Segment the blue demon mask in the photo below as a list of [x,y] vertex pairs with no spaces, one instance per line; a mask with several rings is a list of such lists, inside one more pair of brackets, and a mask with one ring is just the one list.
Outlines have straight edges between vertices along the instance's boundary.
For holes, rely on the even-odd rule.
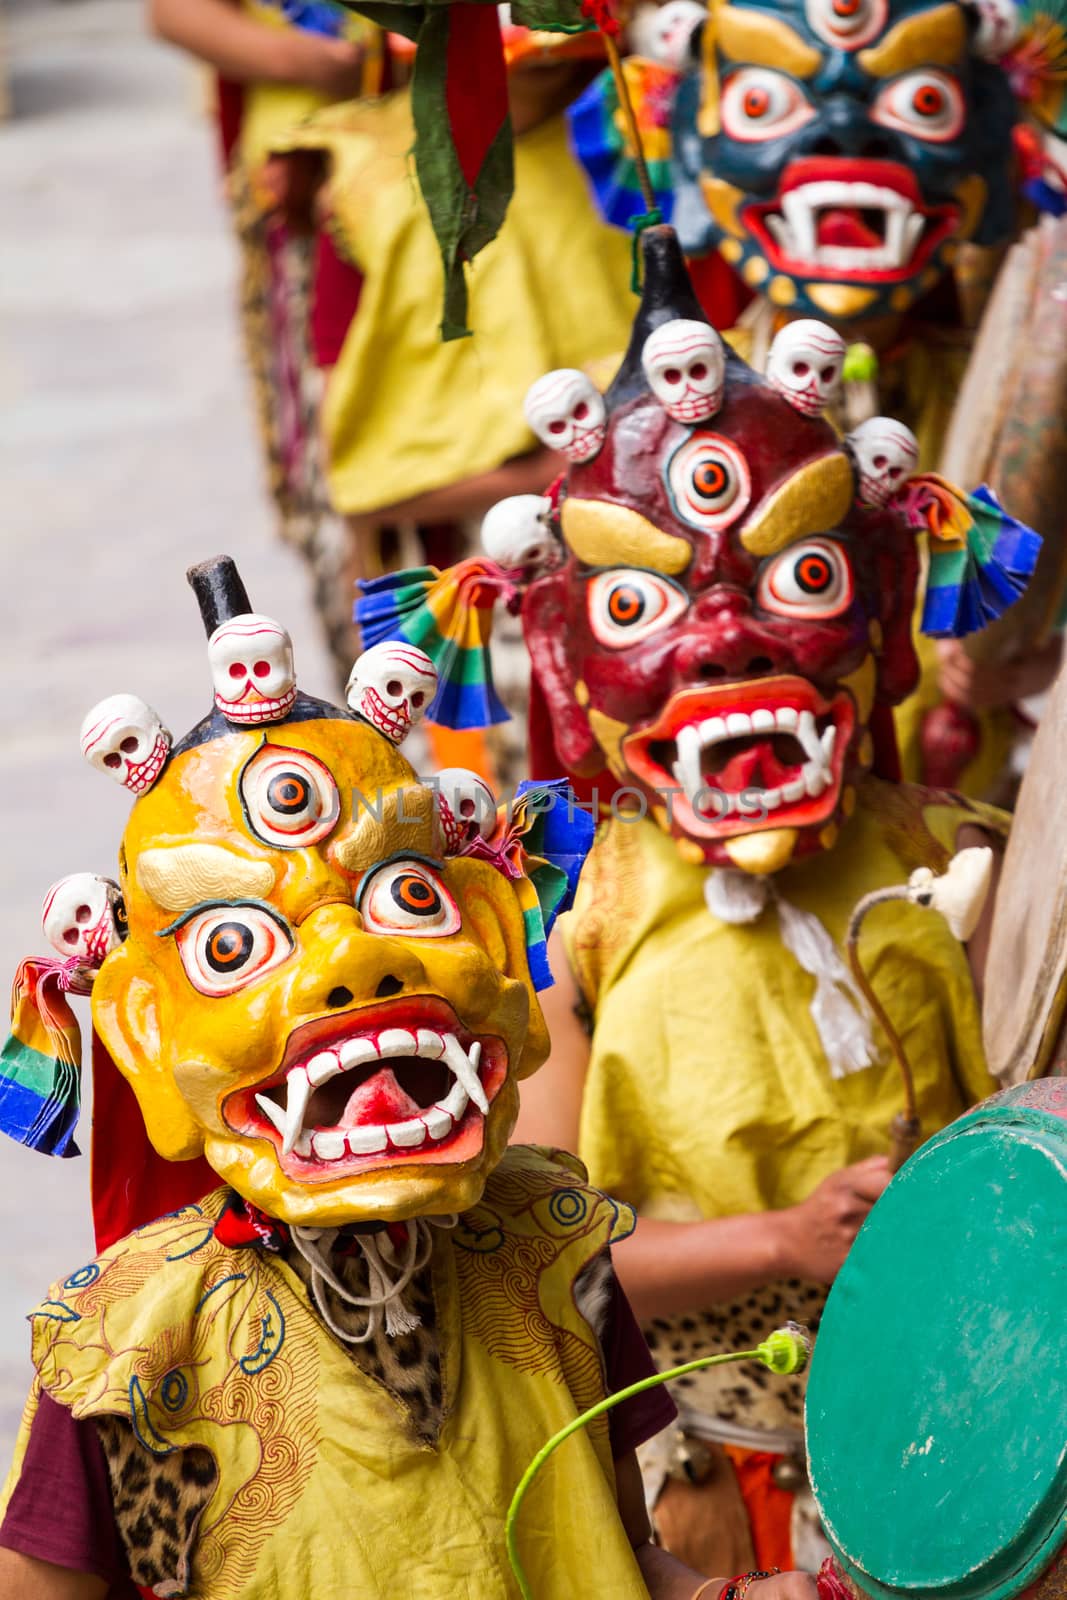
[[955,0],[714,0],[704,34],[702,68],[684,83],[676,106],[675,151],[680,170],[676,225],[689,254],[717,249],[747,283],[782,308],[843,323],[906,310],[950,268],[962,240],[991,243],[1007,235],[1012,226],[1011,140],[1015,104],[1003,73],[973,53],[971,12]]

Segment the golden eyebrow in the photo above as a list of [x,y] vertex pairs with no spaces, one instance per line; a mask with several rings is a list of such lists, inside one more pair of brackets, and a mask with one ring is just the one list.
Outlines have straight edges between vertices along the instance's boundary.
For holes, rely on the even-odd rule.
[[838,451],[806,463],[760,505],[742,527],[739,535],[744,548],[760,557],[769,555],[804,537],[831,529],[848,513],[855,495],[852,467],[843,452]]
[[569,498],[563,501],[560,520],[565,542],[577,557],[587,565],[603,567],[632,566],[652,569],[668,576],[680,574],[692,560],[692,548],[686,540],[662,531],[636,511],[604,501]]
[[930,66],[954,67],[959,65],[967,47],[967,30],[962,8],[953,2],[898,22],[880,42],[858,52],[858,62],[872,77],[887,78],[917,67]]
[[729,60],[776,68],[803,79],[812,77],[822,65],[823,55],[780,19],[751,10],[724,5],[716,10],[711,31],[721,54]]
[[354,876],[393,856],[420,857],[431,860],[438,871],[443,850],[434,791],[428,786],[413,782],[401,786],[381,796],[354,798],[351,825],[333,840],[332,853],[347,872]]
[[189,845],[161,847],[143,851],[136,861],[136,880],[158,907],[167,912],[179,912],[204,901],[266,897],[275,882],[275,869],[266,861],[252,861],[220,846],[198,843]]

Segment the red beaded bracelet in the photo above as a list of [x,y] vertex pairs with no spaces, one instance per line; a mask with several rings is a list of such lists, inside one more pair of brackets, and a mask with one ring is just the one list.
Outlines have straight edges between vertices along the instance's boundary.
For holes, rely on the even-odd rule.
[[[768,1570],[757,1570],[748,1572],[733,1579],[721,1590],[719,1600],[744,1600],[749,1588],[754,1581],[766,1579],[778,1575],[782,1569],[775,1567]],[[692,1600],[698,1600],[695,1595]]]

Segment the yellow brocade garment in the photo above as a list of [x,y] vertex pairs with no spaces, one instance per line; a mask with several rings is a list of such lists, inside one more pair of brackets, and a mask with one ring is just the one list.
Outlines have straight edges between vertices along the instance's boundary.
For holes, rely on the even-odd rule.
[[556,116],[515,140],[515,193],[500,233],[469,267],[471,338],[441,343],[442,276],[440,257],[410,159],[414,136],[408,93],[403,91],[375,102],[329,107],[287,140],[284,147],[322,149],[329,156],[331,225],[338,248],[364,275],[361,299],[327,390],[324,418],[331,500],[342,513],[365,513],[488,471],[536,446],[522,412],[528,386],[553,367],[580,367],[612,356],[626,347],[635,303],[630,287],[630,237],[600,221],[583,175],[568,147],[565,117]]
[[[834,1080],[809,1011],[815,982],[783,945],[773,901],[751,925],[728,925],[711,914],[703,896],[708,869],[683,862],[670,838],[649,820],[605,823],[581,879],[574,911],[561,923],[575,974],[596,1022],[582,1108],[579,1149],[595,1183],[645,1214],[682,1221],[792,1207],[839,1167],[887,1150],[889,1123],[903,1101],[899,1073],[878,1031],[876,1065]],[[906,902],[872,911],[864,925],[860,952],[875,989],[898,1029],[914,1069],[923,1134],[930,1135],[996,1088],[984,1062],[978,1006],[965,953],[940,916]],[[856,900],[873,889],[903,882],[919,864],[943,870],[964,822],[1004,832],[1002,815],[949,794],[865,780],[856,809],[833,849],[774,875],[780,897],[819,918],[840,948]],[[695,1316],[655,1320],[650,1341],[662,1366],[716,1350],[744,1348],[787,1316],[809,1324],[819,1313],[825,1290],[791,1281]],[[729,1423],[724,1435],[746,1443],[745,1428],[772,1433],[801,1429],[802,1383],[758,1383],[742,1368],[705,1372],[676,1397]]]
[[[355,1363],[311,1310],[301,1282],[282,1259],[264,1250],[225,1248],[212,1234],[226,1191],[139,1230],[57,1286],[32,1315],[35,1363],[43,1389],[80,1418],[116,1415],[131,1423],[141,1444],[160,1455],[193,1443],[213,1452],[220,1479],[197,1529],[188,1594],[199,1600],[332,1600],[345,1595],[365,1600],[513,1600],[518,1593],[504,1550],[504,1515],[520,1475],[548,1437],[605,1394],[599,1341],[575,1306],[572,1286],[583,1267],[633,1224],[626,1211],[589,1188],[575,1158],[515,1146],[491,1175],[482,1201],[434,1239],[432,1275],[444,1395],[444,1421],[436,1446],[417,1439],[402,1404]],[[648,1596],[617,1512],[607,1421],[601,1417],[545,1469],[526,1500],[519,1528],[520,1550],[537,1600],[570,1600],[595,1572],[597,1592],[634,1600]]]

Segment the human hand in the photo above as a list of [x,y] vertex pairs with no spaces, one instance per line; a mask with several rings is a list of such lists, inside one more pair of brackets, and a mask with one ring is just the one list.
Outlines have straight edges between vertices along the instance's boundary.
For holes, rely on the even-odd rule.
[[836,1276],[866,1216],[889,1182],[891,1175],[887,1156],[874,1156],[830,1174],[800,1205],[770,1215],[775,1219],[779,1230],[784,1274],[829,1284]]
[[977,662],[971,658],[960,640],[941,640],[937,645],[939,688],[946,699],[973,711],[989,710],[1014,704],[1049,688],[1058,671],[1062,656],[1062,641],[1058,635],[1043,646],[1009,662],[995,663]]
[[748,1587],[746,1600],[817,1600],[818,1592],[815,1576],[797,1570],[781,1573],[765,1579],[755,1580]]

